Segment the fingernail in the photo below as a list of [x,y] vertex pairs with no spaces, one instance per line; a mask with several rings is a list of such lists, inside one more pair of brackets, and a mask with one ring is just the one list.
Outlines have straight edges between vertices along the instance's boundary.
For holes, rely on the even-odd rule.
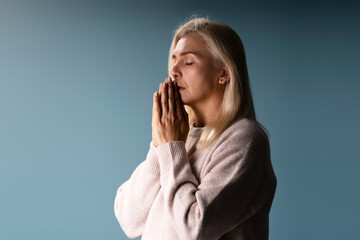
[[155,97],[158,97],[158,92],[155,92]]
[[163,83],[163,88],[165,88],[165,83]]

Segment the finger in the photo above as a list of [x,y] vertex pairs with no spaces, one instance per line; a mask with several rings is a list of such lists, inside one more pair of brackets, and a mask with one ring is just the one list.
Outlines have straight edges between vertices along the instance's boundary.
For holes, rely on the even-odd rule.
[[189,124],[189,120],[187,111],[186,110],[184,105],[182,105],[182,112],[185,119],[185,121],[188,125]]
[[179,103],[180,107],[181,111],[180,111],[185,121],[188,123],[188,114],[185,108],[185,106],[182,101],[180,96],[179,95],[180,105]]
[[179,91],[177,85],[176,81],[175,83],[174,81],[174,89],[175,95],[174,93],[176,109],[176,113],[178,117],[178,118],[183,119],[183,113],[181,108],[182,106],[182,104]]
[[162,92],[162,83],[159,84],[159,89],[158,94],[159,92],[159,98],[161,96]]
[[161,89],[162,87],[161,92],[161,102],[162,116],[166,116],[168,113],[168,93],[167,89],[168,85],[165,81],[163,84],[162,82]]
[[158,92],[156,92],[154,93],[153,102],[153,120],[159,120],[161,117],[161,108],[159,102],[160,104],[160,97]]
[[168,97],[169,109],[169,113],[174,115],[175,117],[176,111],[175,105],[174,89],[174,85],[173,81],[169,80],[169,78],[167,79],[168,81]]
[[[160,110],[160,113],[162,113],[161,101],[161,97],[163,90],[163,86],[162,88],[163,83],[160,83],[159,85],[159,89],[157,97],[158,102],[158,106]],[[160,116],[161,118],[161,115]]]
[[186,111],[185,107],[182,101],[179,91],[177,83],[174,80],[175,87],[174,85],[175,93],[175,100],[177,115],[180,118],[186,120],[184,121],[188,121],[188,115]]

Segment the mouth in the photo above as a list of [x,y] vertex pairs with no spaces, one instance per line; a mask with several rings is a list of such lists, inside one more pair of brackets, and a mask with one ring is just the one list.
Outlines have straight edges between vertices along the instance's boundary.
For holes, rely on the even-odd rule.
[[185,88],[179,85],[178,86],[178,90],[181,91],[185,89]]

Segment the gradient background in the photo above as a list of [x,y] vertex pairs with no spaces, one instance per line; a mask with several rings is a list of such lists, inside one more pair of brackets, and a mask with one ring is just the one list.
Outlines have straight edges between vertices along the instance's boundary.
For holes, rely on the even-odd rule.
[[270,240],[331,239],[360,239],[359,140],[360,104],[360,6],[348,1],[331,2],[327,1],[177,1],[76,1],[0,0],[0,239],[34,239],[38,240],[77,239],[127,239],[116,220],[113,211],[113,203],[117,187],[127,180],[137,165],[145,159],[151,139],[151,120],[152,94],[167,75],[167,56],[173,32],[180,23],[193,14],[208,16],[213,20],[225,22],[238,32],[244,43],[257,115],[259,120],[270,132],[273,165],[278,178],[278,187],[270,217]]

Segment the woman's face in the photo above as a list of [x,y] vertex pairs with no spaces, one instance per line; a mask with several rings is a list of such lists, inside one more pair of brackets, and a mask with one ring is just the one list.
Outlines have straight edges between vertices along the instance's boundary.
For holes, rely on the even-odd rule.
[[178,84],[181,97],[183,103],[190,106],[199,106],[212,98],[219,98],[222,93],[222,88],[218,81],[221,75],[220,69],[215,67],[212,55],[206,47],[205,42],[198,34],[188,34],[181,38],[178,42],[172,54],[173,65],[170,73],[172,77]]

